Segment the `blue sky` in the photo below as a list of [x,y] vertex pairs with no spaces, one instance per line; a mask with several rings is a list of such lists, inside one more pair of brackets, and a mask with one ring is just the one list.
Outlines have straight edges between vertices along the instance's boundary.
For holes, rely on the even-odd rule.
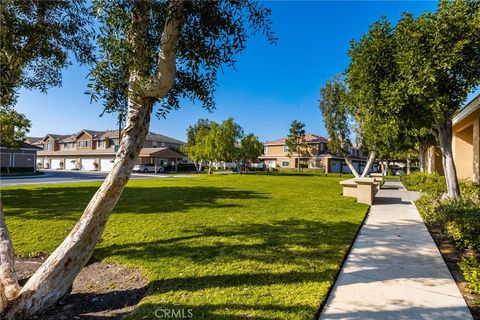
[[[417,14],[435,10],[437,3],[433,1],[352,1],[312,1],[302,2],[278,1],[264,3],[272,9],[273,29],[279,39],[277,46],[269,45],[262,34],[250,39],[246,50],[238,58],[237,71],[228,68],[220,78],[215,96],[217,109],[212,113],[203,110],[199,103],[184,102],[180,110],[172,112],[166,119],[152,118],[151,131],[165,134],[183,140],[188,126],[203,118],[220,121],[230,116],[248,132],[254,132],[262,141],[275,139],[286,135],[292,120],[305,121],[307,132],[326,135],[318,107],[319,88],[330,77],[345,70],[349,62],[347,51],[351,40],[360,38],[370,25],[384,15],[393,21],[398,20],[402,12],[407,11]],[[116,128],[116,118],[112,115],[99,116],[103,109],[100,103],[90,104],[89,96],[83,93],[86,89],[88,68],[72,65],[63,72],[63,87],[50,89],[47,95],[35,91],[21,90],[16,110],[25,114],[33,123],[29,136],[42,136],[48,133],[73,133],[83,129],[103,130]]]

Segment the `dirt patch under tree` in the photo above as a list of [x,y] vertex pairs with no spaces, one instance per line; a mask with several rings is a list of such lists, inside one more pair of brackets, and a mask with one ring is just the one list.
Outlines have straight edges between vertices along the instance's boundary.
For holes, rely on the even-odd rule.
[[[133,311],[138,303],[145,294],[147,290],[147,282],[145,278],[138,269],[129,269],[118,264],[105,262],[91,259],[77,277],[73,285],[72,291],[64,297],[54,306],[42,314],[35,317],[32,319],[44,320],[97,319],[119,319],[124,315]],[[15,257],[15,267],[22,285],[40,266],[46,259],[46,254],[32,258],[27,258]]]

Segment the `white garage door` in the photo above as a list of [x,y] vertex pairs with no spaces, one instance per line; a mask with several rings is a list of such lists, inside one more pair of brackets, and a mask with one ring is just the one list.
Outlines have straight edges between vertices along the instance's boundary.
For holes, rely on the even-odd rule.
[[60,165],[61,159],[52,159],[51,162],[51,168],[54,169],[60,169],[61,167]]
[[81,159],[81,169],[83,170],[87,170],[91,171],[95,170],[94,163],[95,163],[95,159],[85,158],[83,159]]
[[100,159],[100,170],[102,171],[106,171],[106,172],[110,171],[113,167],[113,159]]
[[65,161],[65,168],[69,170],[75,169],[76,167],[76,160],[77,162],[76,158],[66,158]]

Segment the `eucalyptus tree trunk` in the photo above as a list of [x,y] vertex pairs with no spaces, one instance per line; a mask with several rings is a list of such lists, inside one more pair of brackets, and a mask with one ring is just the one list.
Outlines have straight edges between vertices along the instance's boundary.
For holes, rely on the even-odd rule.
[[7,228],[3,211],[3,204],[0,194],[0,314],[6,308],[9,301],[15,298],[20,290],[16,273],[14,267],[14,253],[10,235]]
[[409,174],[410,174],[411,170],[411,160],[409,155],[408,154],[406,161],[406,173]]
[[[153,76],[149,76],[149,67],[150,52],[144,48],[148,27],[148,2],[140,1],[135,3],[132,17],[132,30],[129,38],[136,58],[130,71],[127,118],[118,152],[112,169],[87,206],[80,219],[62,243],[30,278],[20,291],[13,299],[9,299],[8,288],[14,288],[16,278],[7,275],[13,270],[13,252],[5,225],[2,211],[0,215],[0,256],[1,268],[0,305],[4,310],[0,315],[0,319],[9,319],[29,318],[52,305],[69,292],[75,278],[91,257],[96,245],[100,240],[110,214],[118,201],[130,177],[132,169],[139,154],[149,130],[150,118],[154,101],[161,98],[171,90],[175,80],[176,65],[175,50],[180,28],[184,20],[183,16],[170,12],[163,30],[158,58],[158,72]],[[181,6],[175,2],[172,6]]]
[[442,153],[442,161],[445,175],[447,190],[448,197],[453,198],[457,198],[459,195],[459,188],[457,175],[453,156],[452,147],[452,122],[450,119],[442,125],[437,125],[438,133],[438,138],[440,146]]
[[351,171],[355,178],[359,178],[360,177],[358,173],[354,167],[350,158],[348,157],[344,157],[345,161],[347,165]]
[[425,146],[423,144],[419,144],[419,168],[420,172],[425,172]]
[[372,150],[369,154],[369,156],[365,167],[362,173],[361,177],[366,177],[366,176],[368,173],[369,168],[370,168],[375,158],[375,152],[373,151]]
[[435,152],[434,151],[435,146],[430,146],[428,150],[428,153],[427,158],[428,156],[427,163],[427,172],[428,174],[432,174],[434,169],[433,170]]
[[152,103],[137,97],[130,97],[127,121],[123,132],[123,138],[112,169],[101,186],[90,201],[80,219],[67,237],[62,243],[47,259],[27,282],[13,302],[7,313],[7,318],[13,319],[32,315],[51,306],[69,291],[75,278],[91,257],[96,245],[100,240],[110,214],[120,197],[124,188],[130,177],[132,169],[148,132],[152,107]]

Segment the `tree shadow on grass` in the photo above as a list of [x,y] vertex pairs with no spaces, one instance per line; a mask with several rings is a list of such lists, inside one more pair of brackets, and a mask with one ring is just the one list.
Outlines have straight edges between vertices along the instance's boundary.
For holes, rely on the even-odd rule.
[[101,245],[94,254],[102,259],[111,256],[122,256],[132,260],[149,262],[158,260],[160,258],[181,258],[196,264],[207,264],[217,261],[259,261],[269,264],[288,264],[301,266],[313,270],[318,269],[318,261],[339,261],[359,228],[358,224],[343,221],[337,222],[328,222],[300,219],[290,219],[264,223],[222,225],[213,227],[205,226],[182,230],[185,236],[142,242],[134,242],[121,244]]
[[[126,187],[120,200],[114,210],[114,214],[128,213],[149,214],[157,214],[187,211],[192,208],[217,208],[242,207],[241,203],[235,200],[252,199],[269,199],[268,194],[247,190],[238,190],[231,188],[207,187],[167,187]],[[2,197],[5,207],[6,215],[39,220],[48,219],[77,220],[98,188],[93,187],[22,189],[8,190],[2,191]]]

